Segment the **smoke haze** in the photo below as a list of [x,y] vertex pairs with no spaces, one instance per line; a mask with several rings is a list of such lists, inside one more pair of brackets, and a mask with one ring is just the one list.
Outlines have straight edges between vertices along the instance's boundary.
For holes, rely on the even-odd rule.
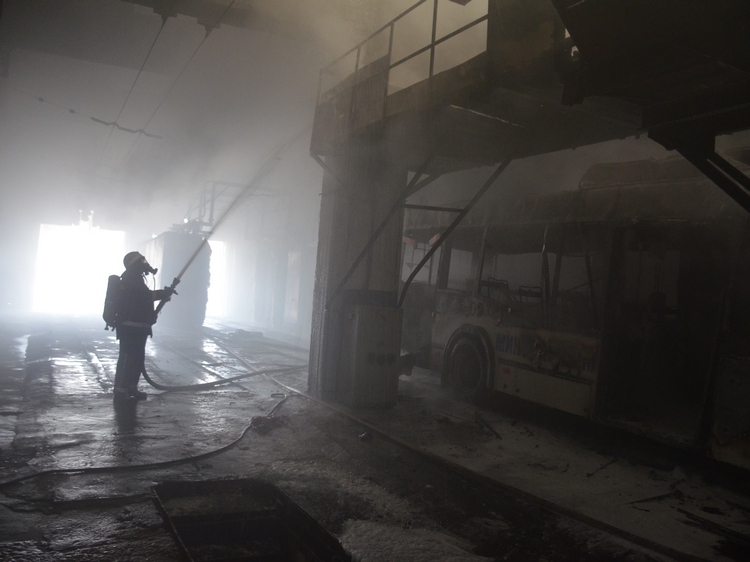
[[[249,279],[266,258],[264,247],[280,250],[279,268],[303,255],[314,260],[322,171],[308,156],[309,131],[314,115],[320,69],[412,4],[414,0],[244,0],[206,3],[212,10],[201,16],[179,15],[162,20],[146,0],[4,0],[0,25],[0,280],[4,307],[28,307],[39,223],[73,224],[93,210],[95,226],[127,232],[127,245],[134,248],[181,221],[206,189],[231,183],[246,184],[280,144],[300,136],[258,188],[267,197],[250,199],[216,237],[234,242],[226,250],[238,278]],[[575,187],[588,166],[597,162],[629,160],[667,155],[660,147],[642,137],[514,162],[494,190],[507,196]],[[394,35],[394,60],[424,46],[430,40],[432,2],[427,2],[399,24]],[[479,187],[486,169],[445,177],[415,199],[453,202]],[[463,61],[484,49],[485,27],[478,26],[476,31],[450,41],[436,53],[436,72]],[[441,0],[437,28],[438,37],[487,13],[487,0],[473,0],[464,6]],[[404,87],[427,75],[423,56],[393,74],[393,87]],[[363,62],[383,55],[384,44],[381,39],[365,46]],[[217,213],[226,207],[236,189],[217,202]],[[238,304],[238,314],[254,307]]]
[[[149,7],[118,0],[79,1],[39,0],[5,0],[0,25],[2,64],[0,84],[0,169],[3,245],[0,251],[5,305],[27,306],[29,299],[27,280],[32,276],[39,223],[72,224],[94,210],[94,223],[102,228],[127,231],[128,245],[134,246],[181,221],[208,181],[247,182],[276,146],[308,128],[313,118],[318,72],[326,61],[363,37],[374,24],[367,10],[355,10],[354,2],[317,0],[236,1],[225,15],[228,22],[240,21],[242,25],[220,24],[210,32],[193,17],[178,15],[165,21]],[[319,192],[320,175],[314,163],[295,177],[270,176],[264,189],[274,190],[282,180],[286,191]],[[306,156],[309,134],[293,148]],[[307,211],[317,218],[316,208]]]

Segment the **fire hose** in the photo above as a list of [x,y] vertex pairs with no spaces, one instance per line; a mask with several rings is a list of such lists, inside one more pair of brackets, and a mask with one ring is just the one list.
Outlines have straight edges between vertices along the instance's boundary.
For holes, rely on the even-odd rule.
[[280,160],[282,154],[300,138],[310,127],[306,127],[293,137],[289,139],[278,147],[256,172],[250,181],[240,192],[215,222],[212,226],[211,230],[203,237],[201,242],[182,269],[174,279],[171,285],[164,288],[170,293],[168,297],[160,301],[155,311],[157,317],[167,302],[169,302],[171,294],[176,294],[175,290],[185,273],[192,264],[214,234],[223,223],[229,215],[244,198],[257,189],[260,183],[275,167]]

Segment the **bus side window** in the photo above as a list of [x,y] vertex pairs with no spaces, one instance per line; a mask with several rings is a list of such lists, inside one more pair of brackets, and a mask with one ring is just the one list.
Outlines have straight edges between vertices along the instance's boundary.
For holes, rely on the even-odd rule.
[[451,252],[447,288],[457,290],[469,292],[472,290],[472,252],[467,250],[462,250],[453,248]]
[[551,307],[551,320],[552,328],[568,331],[586,331],[594,328],[594,318],[592,313],[591,292],[585,256],[575,255],[563,255],[558,280],[556,286],[556,292],[551,296],[554,300]]
[[[402,273],[401,280],[406,281],[414,269],[423,259],[430,247],[427,243],[419,242],[415,240],[404,241],[402,255]],[[438,269],[437,265],[440,260],[441,248],[438,248],[432,256],[419,271],[412,282],[435,285],[438,275]]]
[[542,326],[543,318],[542,291],[540,286],[542,258],[540,252],[511,254],[498,252],[488,252],[485,256],[482,273],[482,281],[480,285],[480,290],[486,286],[496,294],[505,295],[505,300],[499,300],[504,304],[508,304],[513,317],[508,317],[507,321],[521,324],[530,327]]
[[[602,234],[580,225],[570,225],[555,241],[555,252],[548,255],[551,266],[551,290],[549,308],[549,324],[551,329],[572,332],[592,333],[600,328],[606,259],[601,247]],[[591,251],[597,243],[599,247]]]
[[508,281],[489,277],[487,279],[483,279],[480,281],[479,290],[480,296],[482,296],[493,301],[504,304],[510,302],[510,293]]

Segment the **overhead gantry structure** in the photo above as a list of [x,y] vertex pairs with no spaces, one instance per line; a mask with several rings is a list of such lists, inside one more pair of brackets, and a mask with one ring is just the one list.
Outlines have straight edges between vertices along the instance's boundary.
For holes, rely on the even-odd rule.
[[[681,153],[743,207],[750,211],[750,185],[747,176],[714,151],[715,136],[750,128],[750,4],[743,0],[636,0],[622,4],[605,0],[489,0],[484,14],[440,35],[440,15],[451,0],[420,0],[323,71],[310,153],[324,168],[311,349],[310,391],[320,396],[355,405],[387,405],[395,400],[391,379],[398,374],[391,358],[398,357],[399,289],[401,234],[405,199],[444,173],[497,164],[493,182],[510,160],[647,133],[654,140]],[[430,41],[410,53],[396,55],[399,33],[418,14],[432,24]],[[439,60],[464,33],[483,33],[484,49],[447,69]],[[424,75],[408,84],[396,84],[395,77],[422,58]],[[475,202],[492,182],[473,193]],[[460,219],[468,209],[454,210]]]
[[563,103],[577,103],[598,95],[620,100],[632,100],[640,108],[642,128],[650,137],[670,150],[678,151],[746,210],[750,211],[750,179],[735,166],[715,152],[715,137],[750,128],[750,4],[735,0],[701,1],[660,0],[614,3],[601,0],[553,0],[554,5],[581,55],[574,71],[566,76]]

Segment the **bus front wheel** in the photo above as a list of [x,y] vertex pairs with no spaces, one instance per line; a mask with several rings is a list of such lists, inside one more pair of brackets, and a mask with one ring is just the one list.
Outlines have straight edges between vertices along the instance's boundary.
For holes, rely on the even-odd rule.
[[477,400],[486,392],[487,378],[487,362],[480,344],[470,337],[461,336],[451,348],[447,364],[449,380],[453,389],[457,396],[463,399]]

